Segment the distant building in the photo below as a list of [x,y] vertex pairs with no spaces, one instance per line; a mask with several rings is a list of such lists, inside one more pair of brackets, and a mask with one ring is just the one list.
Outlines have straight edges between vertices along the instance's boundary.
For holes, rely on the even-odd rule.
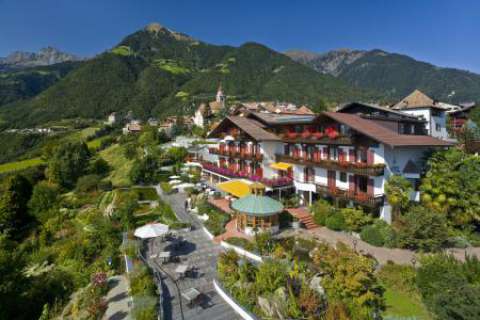
[[283,103],[267,101],[268,102],[247,102],[241,103],[233,107],[230,111],[230,115],[243,115],[249,112],[273,113],[278,114],[293,114],[300,115],[315,114],[312,110],[305,106],[298,107],[294,104],[290,103]]
[[393,110],[398,110],[404,113],[423,118],[426,122],[426,128],[428,135],[445,140],[449,139],[447,128],[447,110],[440,105],[435,101],[419,90],[415,90],[409,95],[393,106]]
[[203,128],[207,126],[212,120],[216,114],[217,114],[226,107],[225,102],[226,104],[226,97],[222,89],[221,84],[217,91],[216,97],[215,101],[205,103],[201,103],[199,107],[196,111],[193,118],[193,124]]
[[460,109],[458,110],[452,111],[448,113],[449,117],[449,122],[450,126],[454,132],[458,132],[463,130],[469,118],[471,112],[476,106],[477,105],[473,102],[468,102],[470,103],[465,103],[460,105]]
[[[179,117],[175,116],[170,116],[166,118],[158,125],[158,132],[163,131],[169,137],[171,137],[173,132],[172,131],[172,130],[177,123]],[[192,119],[188,116],[183,116],[183,123],[187,128],[191,128],[193,124]]]
[[155,126],[155,127],[159,125],[159,121],[155,118],[149,118],[147,121],[148,125],[151,126]]
[[107,122],[105,122],[109,125],[114,125],[117,121],[117,116],[116,112],[111,113],[107,118]]
[[126,124],[124,128],[122,130],[124,134],[137,133],[141,132],[143,128],[140,120],[131,120],[130,122]]

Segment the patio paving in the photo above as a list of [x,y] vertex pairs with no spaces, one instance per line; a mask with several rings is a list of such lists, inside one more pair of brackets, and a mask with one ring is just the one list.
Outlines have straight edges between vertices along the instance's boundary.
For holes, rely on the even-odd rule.
[[[149,241],[147,257],[170,249],[178,257],[178,261],[161,264],[158,258],[149,259],[155,269],[163,274],[164,314],[164,319],[213,320],[236,320],[241,318],[216,292],[213,286],[213,280],[216,274],[216,263],[218,255],[223,250],[220,246],[209,239],[200,227],[200,223],[186,212],[184,206],[185,194],[164,195],[160,193],[162,198],[171,205],[180,221],[191,222],[194,227],[190,232],[184,230],[176,232],[177,236],[183,238],[183,244],[177,249],[171,248],[171,242],[167,241],[162,242],[159,238]],[[187,301],[180,295],[191,288],[195,288],[202,293],[202,302],[192,307],[187,306]],[[194,275],[179,279],[175,271],[179,265],[188,264],[195,267]]]

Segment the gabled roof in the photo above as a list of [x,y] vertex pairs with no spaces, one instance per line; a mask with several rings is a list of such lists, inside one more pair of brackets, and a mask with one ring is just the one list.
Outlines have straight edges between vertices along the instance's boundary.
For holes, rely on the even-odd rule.
[[410,94],[395,105],[394,104],[393,109],[399,110],[406,109],[429,108],[434,108],[444,110],[444,109],[436,105],[435,101],[431,98],[419,90],[417,89]]
[[337,112],[342,112],[344,113],[350,108],[357,105],[364,106],[364,107],[380,111],[381,112],[385,112],[393,114],[406,119],[409,119],[418,121],[419,119],[418,117],[399,111],[394,110],[391,108],[384,107],[377,105],[370,104],[361,102],[351,102],[338,107]]
[[299,109],[294,112],[295,114],[304,115],[311,114],[309,115],[314,115],[314,112],[312,110],[305,106],[301,106]]
[[265,113],[251,112],[249,115],[252,117],[256,118],[265,123],[269,125],[276,125],[299,124],[305,124],[312,123],[315,119],[317,117],[313,114],[307,114],[303,115],[295,114],[285,114]]
[[229,122],[232,123],[253,138],[258,141],[280,141],[280,138],[274,134],[269,132],[262,128],[258,122],[254,120],[239,116],[229,116],[222,121],[209,135],[210,138],[221,132],[222,128]]
[[374,121],[365,119],[357,115],[333,112],[322,112],[322,114],[340,123],[344,124],[358,132],[375,140],[390,146],[392,147],[411,146],[448,146],[452,145],[451,143],[425,135],[411,135],[399,134],[378,124]]

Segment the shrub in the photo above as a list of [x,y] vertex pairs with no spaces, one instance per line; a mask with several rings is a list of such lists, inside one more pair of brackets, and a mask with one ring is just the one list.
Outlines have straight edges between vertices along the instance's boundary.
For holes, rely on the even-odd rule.
[[172,186],[167,182],[162,182],[161,181],[160,186],[162,190],[165,194],[171,194],[173,190]]
[[156,294],[156,287],[152,276],[147,268],[143,266],[136,268],[130,276],[130,288],[132,296],[141,295],[150,295],[152,296]]
[[326,218],[325,223],[326,227],[332,230],[338,231],[345,230],[346,230],[347,226],[346,223],[345,218],[341,212],[335,212],[334,214]]
[[88,192],[92,191],[97,190],[101,179],[99,175],[94,174],[90,174],[92,175],[86,175],[79,178],[76,184],[76,190],[80,192]]
[[326,225],[326,219],[335,213],[335,209],[334,208],[328,201],[322,199],[317,201],[312,205],[311,210],[313,214],[314,219],[315,223],[319,225],[324,226]]
[[98,187],[101,191],[111,191],[113,189],[112,182],[109,180],[103,180],[99,182]]
[[90,167],[89,169],[90,173],[95,174],[100,176],[104,176],[109,173],[110,167],[107,161],[102,158],[98,158],[91,162]]
[[344,208],[339,211],[344,216],[347,227],[349,231],[359,232],[365,226],[372,223],[373,218],[369,215],[365,213],[362,209],[348,208]]
[[393,229],[383,220],[377,219],[372,225],[368,225],[363,228],[360,234],[362,240],[372,245],[377,246],[386,246],[391,247],[395,246],[395,234]]
[[448,238],[448,229],[446,225],[446,221],[443,215],[431,211],[431,210],[421,206],[413,206],[404,216],[399,219],[398,236],[398,243],[400,247],[412,249],[418,249],[424,251],[433,251],[438,250],[443,246],[444,246]]

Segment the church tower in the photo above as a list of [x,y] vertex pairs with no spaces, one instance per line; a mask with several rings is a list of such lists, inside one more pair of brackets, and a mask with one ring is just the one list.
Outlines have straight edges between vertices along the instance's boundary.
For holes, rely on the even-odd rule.
[[226,106],[225,105],[226,97],[223,92],[221,84],[220,84],[218,89],[217,91],[216,98],[216,102],[221,103],[222,107]]

